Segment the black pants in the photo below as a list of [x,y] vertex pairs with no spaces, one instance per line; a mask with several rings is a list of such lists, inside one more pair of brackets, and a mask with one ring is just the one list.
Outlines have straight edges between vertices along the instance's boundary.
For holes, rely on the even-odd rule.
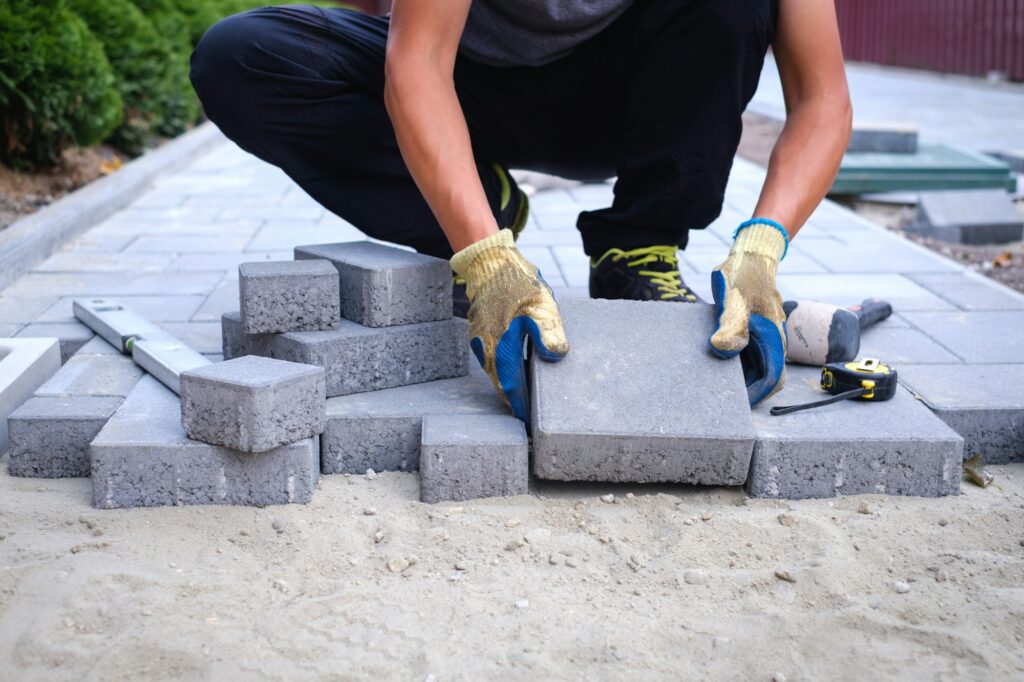
[[[755,90],[766,50],[774,33],[777,0],[638,0],[613,24],[562,59],[540,67],[491,67],[459,55],[455,65],[455,83],[488,199],[496,212],[500,186],[489,162],[583,180],[617,177],[612,207],[581,213],[577,221],[588,255],[601,255],[607,248],[686,243],[688,230],[704,228],[720,214],[724,190],[741,131],[741,114]],[[242,148],[281,168],[326,208],[373,237],[414,247],[424,253],[448,258],[451,248],[403,162],[383,100],[385,46],[390,19],[363,15],[351,10],[290,6],[258,9],[222,20],[207,32],[192,55],[192,80],[209,117]]]

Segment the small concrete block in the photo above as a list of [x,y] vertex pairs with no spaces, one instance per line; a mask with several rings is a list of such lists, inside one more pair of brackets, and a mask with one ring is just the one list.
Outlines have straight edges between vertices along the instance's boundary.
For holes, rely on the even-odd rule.
[[267,355],[274,358],[324,367],[327,377],[327,396],[331,397],[466,375],[468,368],[468,347],[465,319],[447,320],[381,328],[366,327],[344,319],[337,330],[314,332],[292,332],[273,336],[268,342]]
[[15,476],[52,478],[89,476],[89,445],[122,401],[121,397],[83,396],[34,397],[15,411],[8,420],[10,447],[9,473]]
[[242,328],[241,315],[239,311],[222,314],[221,318],[222,340],[222,356],[227,360],[248,355],[267,356],[269,345],[275,335],[269,334],[246,334]]
[[80,351],[73,356],[44,384],[36,392],[36,397],[51,396],[92,396],[125,397],[131,390],[142,376],[143,371],[129,356],[108,354],[86,355]]
[[33,323],[20,330],[17,334],[17,338],[58,338],[60,343],[61,361],[65,362],[91,339],[95,336],[94,332],[85,325],[75,322],[66,323]]
[[942,421],[965,439],[964,453],[965,459],[981,453],[987,463],[1024,462],[1024,383],[1024,364],[958,365],[904,365],[899,368],[901,382],[924,401]]
[[325,425],[325,373],[322,368],[256,356],[243,357],[211,364],[181,373],[181,420],[187,434],[190,438],[247,452],[263,452],[279,446],[300,441],[322,433]]
[[264,505],[309,502],[319,477],[319,443],[316,437],[261,453],[245,453],[188,439],[180,423],[178,397],[151,376],[145,376],[95,439],[90,450],[92,469],[94,505],[99,508],[200,504]]
[[969,244],[997,244],[1018,241],[1024,237],[1024,214],[1015,207],[1010,194],[1001,190],[963,190],[959,191],[922,192],[918,210],[919,227],[913,231],[947,241]]
[[754,438],[746,389],[739,358],[726,361],[711,357],[706,345],[716,323],[712,305],[571,299],[562,302],[561,311],[572,350],[560,363],[548,363],[536,360],[531,363],[532,393],[531,415],[535,474],[544,479],[631,482],[681,482],[714,485],[739,485],[746,480]]
[[904,312],[903,317],[915,327],[954,353],[968,363],[1020,363],[1024,355],[1024,311],[979,311],[975,312]]
[[242,325],[246,333],[276,333],[294,331],[316,331],[336,328],[340,321],[339,277],[331,263],[323,260],[260,262],[242,263],[239,267],[239,284]]
[[426,416],[423,421],[420,460],[420,497],[423,502],[459,501],[478,498],[519,495],[528,493],[529,464],[527,437],[524,424],[511,415],[497,416],[457,415],[453,416]]
[[917,152],[918,132],[916,126],[908,124],[877,122],[854,122],[847,151],[860,152],[875,152],[912,154]]
[[509,412],[483,370],[474,364],[466,376],[327,399],[327,425],[322,438],[322,474],[363,473],[369,468],[379,471],[416,471],[419,464],[422,419],[428,415],[508,416]]
[[38,387],[49,379],[61,367],[59,344],[57,339],[38,338],[40,339],[0,339],[0,454],[6,452],[8,444],[7,425],[9,415],[31,397]]
[[747,486],[751,496],[791,499],[820,498],[858,494],[884,494],[934,497],[959,494],[964,444],[963,440],[901,386],[893,399],[878,404],[852,400],[783,416],[770,416],[771,406],[798,404],[822,399],[826,395],[819,385],[820,369],[788,366],[786,388],[751,411],[757,435]]
[[367,241],[295,247],[295,260],[324,259],[334,264],[339,274],[341,290],[341,316],[368,327],[382,327],[450,319],[452,312],[452,275],[450,264],[445,260]]

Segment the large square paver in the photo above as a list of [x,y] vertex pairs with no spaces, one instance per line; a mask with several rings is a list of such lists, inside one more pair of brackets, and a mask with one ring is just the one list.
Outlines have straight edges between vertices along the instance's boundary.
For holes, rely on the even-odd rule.
[[904,365],[899,368],[901,382],[924,401],[944,422],[965,439],[964,456],[969,457],[979,454],[989,463],[1001,463],[1024,460],[1024,364],[962,365]]
[[1016,209],[1011,195],[1005,191],[996,189],[922,192],[918,209],[921,226],[914,229],[922,234],[947,241],[969,244],[993,244],[1019,241],[1024,235],[1024,214]]
[[793,499],[818,498],[867,493],[934,497],[958,494],[962,467],[964,440],[904,389],[900,388],[894,398],[886,402],[848,401],[781,416],[773,416],[768,412],[772,406],[800,404],[828,397],[820,387],[820,369],[789,365],[786,388],[753,410],[753,421],[757,436],[747,486],[751,496]]
[[919,285],[965,310],[1024,310],[1024,295],[999,284],[980,274],[969,271],[956,274],[911,274],[906,276]]
[[319,445],[317,437],[257,454],[247,453],[188,439],[180,422],[180,408],[177,396],[150,375],[140,381],[93,441],[90,450],[95,507],[103,508],[198,504],[264,505],[308,502],[314,492],[319,476]]
[[1024,363],[1024,311],[974,311],[970,312],[909,312],[903,315],[907,321],[969,363]]
[[637,482],[669,481],[715,485],[738,485],[745,482],[753,444],[749,404],[739,359],[724,361],[709,355],[707,341],[715,326],[712,305],[572,299],[563,301],[561,307],[571,351],[560,363],[547,363],[534,359],[530,369],[532,383],[531,420],[534,452],[533,473],[544,479]]

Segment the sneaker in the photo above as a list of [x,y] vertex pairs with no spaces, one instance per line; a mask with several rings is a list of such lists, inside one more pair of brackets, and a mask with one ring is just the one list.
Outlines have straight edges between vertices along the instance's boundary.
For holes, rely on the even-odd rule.
[[[496,163],[491,163],[492,167],[498,176],[501,188],[501,197],[498,215],[496,217],[499,229],[510,229],[516,240],[525,227],[529,216],[529,201],[527,196],[518,186],[515,181],[505,168]],[[453,313],[455,317],[467,318],[470,304],[466,292],[466,281],[453,273]]]
[[592,259],[589,281],[590,298],[598,299],[654,300],[680,302],[700,302],[700,298],[686,286],[679,272],[676,246],[654,246],[625,250],[614,248],[609,250],[596,260]]

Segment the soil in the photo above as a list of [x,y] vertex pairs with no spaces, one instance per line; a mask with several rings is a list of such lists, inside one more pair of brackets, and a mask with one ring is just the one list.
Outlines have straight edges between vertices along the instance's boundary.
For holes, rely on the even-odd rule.
[[419,503],[417,475],[324,476],[311,504],[265,508],[181,507],[101,511],[91,508],[89,479],[40,480],[12,478],[0,465],[0,669],[5,679],[108,680],[602,680],[1022,679],[1024,675],[1024,464],[990,467],[996,481],[984,490],[965,482],[961,496],[938,499],[871,496],[787,502],[747,499],[741,490],[671,486],[540,486],[529,496],[435,505]]
[[0,164],[0,230],[22,217],[50,204],[68,193],[120,168],[126,158],[110,147],[101,145],[83,149],[69,149],[64,152],[58,165],[54,169],[38,172],[16,172]]
[[[974,246],[957,244],[905,233],[900,229],[915,220],[917,213],[916,206],[867,201],[859,198],[838,198],[839,201],[867,219],[898,232],[903,236],[975,270],[1020,292],[1024,292],[1024,241],[992,246]],[[767,118],[748,112],[743,116],[744,128],[738,154],[748,160],[763,166],[767,165],[773,147],[781,130],[781,125]],[[1018,208],[1024,213],[1024,201],[1018,201]]]

